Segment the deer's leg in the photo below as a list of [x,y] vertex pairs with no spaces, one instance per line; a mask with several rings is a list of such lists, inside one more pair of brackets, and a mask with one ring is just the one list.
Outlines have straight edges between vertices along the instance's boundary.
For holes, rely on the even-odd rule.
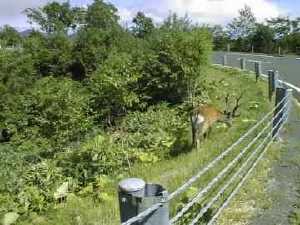
[[196,149],[198,149],[200,145],[200,140],[201,139],[197,138],[196,145]]
[[192,146],[193,148],[197,146],[196,139],[196,130],[192,125]]
[[200,137],[203,133],[204,119],[201,115],[195,115],[191,117],[192,127],[193,143],[193,147],[194,147],[198,148],[199,146],[200,141]]
[[209,137],[210,136],[212,131],[212,127],[209,127],[207,131],[207,137]]

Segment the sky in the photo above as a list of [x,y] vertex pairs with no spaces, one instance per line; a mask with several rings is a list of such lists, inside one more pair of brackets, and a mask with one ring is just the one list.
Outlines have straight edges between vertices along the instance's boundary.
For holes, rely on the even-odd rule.
[[[263,21],[266,18],[275,17],[281,15],[288,15],[292,17],[299,16],[300,18],[300,1],[296,0],[109,0],[118,8],[122,23],[129,22],[136,13],[138,11],[144,11],[147,15],[152,17],[156,23],[160,22],[171,12],[175,12],[182,16],[187,13],[194,22],[210,24],[225,24],[229,22],[238,15],[238,10],[242,8],[246,4],[250,6],[259,21]],[[9,24],[20,29],[24,29],[30,27],[24,14],[22,11],[27,8],[37,7],[47,3],[51,0],[0,0],[0,25]],[[90,4],[92,0],[69,0],[72,5],[86,5]],[[57,0],[55,1],[63,2],[67,0]]]

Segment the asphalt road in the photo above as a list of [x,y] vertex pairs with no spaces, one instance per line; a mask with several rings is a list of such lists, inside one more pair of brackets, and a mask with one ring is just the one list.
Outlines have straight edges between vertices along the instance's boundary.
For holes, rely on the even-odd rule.
[[[267,74],[267,70],[278,70],[280,75],[280,79],[300,87],[300,56],[291,55],[282,57],[278,57],[270,56],[259,54],[250,54],[236,53],[230,52],[232,53],[222,52],[214,52],[212,59],[212,62],[216,64],[222,64],[224,54],[227,54],[228,60],[228,66],[239,67],[240,63],[238,59],[242,57],[248,60],[262,61],[262,69],[264,74]],[[246,65],[246,69],[250,70],[254,70],[254,62],[247,61]]]

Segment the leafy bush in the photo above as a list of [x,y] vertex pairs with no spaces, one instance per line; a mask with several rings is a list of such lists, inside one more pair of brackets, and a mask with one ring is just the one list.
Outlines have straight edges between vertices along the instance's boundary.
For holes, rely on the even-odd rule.
[[[182,134],[185,134],[185,138],[187,135],[187,128],[188,130],[187,118],[184,113],[183,116],[177,109],[171,108],[165,104],[154,106],[149,108],[147,112],[142,113],[138,112],[134,112],[125,117],[121,124],[120,128],[126,135],[126,143],[130,148],[134,148],[139,149],[143,152],[153,153],[161,158],[164,157],[169,156],[171,152],[177,144]],[[188,140],[184,140],[185,143]]]
[[[151,24],[151,20],[140,13],[136,18],[136,35],[119,25],[117,11],[114,6],[100,0],[96,0],[86,8],[72,7],[67,3],[50,3],[40,8],[25,10],[30,21],[36,23],[43,32],[35,31],[25,38],[21,38],[22,49],[0,50],[0,130],[4,128],[13,134],[11,139],[0,147],[0,194],[0,216],[5,215],[9,212],[20,214],[20,224],[28,216],[29,224],[41,224],[39,215],[54,211],[54,206],[57,201],[56,195],[60,190],[73,196],[67,199],[67,204],[80,197],[83,201],[91,197],[96,202],[109,202],[114,194],[105,190],[116,181],[109,176],[120,176],[121,171],[129,171],[135,163],[150,164],[189,150],[188,120],[181,103],[185,101],[191,88],[202,75],[203,69],[208,63],[211,46],[211,38],[207,30],[189,26],[185,21],[174,17],[161,27]],[[10,31],[0,38],[9,40],[14,37]],[[73,207],[69,214],[74,215]],[[67,35],[72,30],[72,36]]]
[[135,104],[139,103],[139,99],[136,93],[134,92],[136,88],[136,83],[139,76],[138,71],[130,55],[124,53],[118,54],[114,51],[105,62],[91,77],[88,84],[88,88],[90,89],[92,97],[91,98],[91,105],[92,109],[99,121],[105,121],[107,125],[112,125],[114,118],[125,115],[127,109],[132,108]]
[[45,37],[38,33],[34,33],[29,37],[27,38],[24,44],[24,51],[32,56],[34,63],[35,68],[39,75],[40,76],[48,76],[65,77],[70,76],[70,69],[72,62],[72,50],[73,44],[67,35],[62,33],[49,35],[50,36]]
[[91,128],[92,123],[91,118],[88,117],[88,107],[89,99],[86,91],[79,83],[66,79],[58,79],[51,77],[46,77],[37,81],[28,95],[27,94],[21,103],[23,111],[19,112],[20,116],[22,119],[14,121],[21,139],[29,138],[32,142],[36,138],[46,138],[54,146],[59,146],[74,141],[80,140],[85,133]]
[[64,169],[65,176],[72,177],[76,178],[79,182],[81,186],[85,186],[91,182],[95,182],[96,177],[100,175],[110,174],[117,174],[120,169],[126,167],[125,163],[127,160],[128,155],[125,149],[120,145],[114,142],[114,139],[110,136],[104,134],[100,134],[93,138],[83,143],[79,148],[75,149],[71,149],[59,156],[58,161],[58,165]]
[[207,30],[203,29],[195,29],[189,32],[173,30],[167,32],[163,31],[158,35],[154,35],[150,43],[153,52],[147,56],[143,71],[143,75],[138,84],[142,87],[141,91],[150,99],[150,102],[155,103],[162,101],[167,101],[176,104],[184,101],[188,95],[188,91],[190,87],[200,75],[200,74],[204,67],[208,64],[210,52],[212,47],[211,42],[211,37]]

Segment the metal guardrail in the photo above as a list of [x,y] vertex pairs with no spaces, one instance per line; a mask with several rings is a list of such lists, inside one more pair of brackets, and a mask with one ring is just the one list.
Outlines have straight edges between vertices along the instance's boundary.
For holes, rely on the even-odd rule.
[[[242,159],[245,160],[242,164],[226,183],[220,187],[219,191],[199,212],[196,217],[191,219],[190,225],[195,225],[203,216],[217,201],[222,195],[237,179],[241,178],[238,184],[216,213],[208,223],[209,225],[213,224],[223,210],[242,186],[263,156],[272,142],[278,135],[284,124],[287,120],[291,104],[292,94],[292,90],[285,88],[276,87],[276,103],[275,107],[253,126],[233,144],[203,168],[200,171],[167,197],[162,198],[159,194],[157,195],[161,200],[153,202],[151,206],[145,208],[143,205],[144,200],[148,198],[149,191],[147,185],[137,190],[132,190],[125,193],[120,190],[120,204],[126,204],[126,201],[130,203],[127,207],[123,207],[124,211],[121,210],[122,225],[148,225],[152,224],[161,225],[168,225],[175,224],[180,221],[183,216],[187,214],[194,205],[202,200],[223,177],[228,174]],[[170,220],[169,215],[165,215],[168,210],[168,203],[187,190],[206,173],[212,169],[223,159],[227,156],[248,137],[260,128],[265,123],[267,123],[251,141],[241,150],[239,154],[222,169],[206,186],[199,190],[195,197],[191,200]],[[257,144],[259,144],[250,154],[249,150]],[[126,210],[131,211],[131,216],[128,216]],[[150,196],[152,200],[156,197]],[[131,210],[130,207],[137,207]],[[288,88],[293,86],[286,85]],[[263,139],[262,143],[259,139]],[[160,211],[164,208],[164,212]],[[273,119],[268,119],[272,116]],[[160,220],[160,217],[165,219]],[[144,208],[146,210],[140,210]]]
[[[228,164],[226,168],[220,173],[219,174],[214,180],[217,179],[215,180],[219,181],[218,179],[222,178],[222,176],[226,174],[232,166],[238,162],[247,152],[250,148],[250,147],[256,143],[259,138],[261,138],[265,131],[269,128],[270,128],[273,123],[273,121],[270,121],[259,133],[243,150],[232,162]],[[204,211],[200,218],[196,217],[196,219],[190,224],[195,224],[203,215],[210,207],[208,209],[206,205],[207,210],[202,210]],[[255,156],[256,151],[257,152],[259,148],[257,148],[251,155],[248,159],[248,160]],[[283,112],[285,108],[283,108],[276,114],[278,115],[282,112]],[[195,201],[196,203],[200,198],[200,197]],[[286,105],[283,107],[287,106],[287,102]],[[174,222],[172,219],[171,222]],[[210,187],[209,185],[206,187]],[[188,208],[185,212],[187,212]],[[271,131],[270,134],[272,134]],[[201,198],[203,196],[202,194]],[[209,202],[208,205],[210,204]]]
[[[179,213],[177,213],[175,217],[171,219],[171,223],[174,223],[178,221],[195,203],[199,202],[200,199],[213,188],[214,184],[218,183],[233,167],[235,164],[239,162],[242,158],[248,151],[258,140],[260,138],[261,138],[265,131],[272,125],[273,121],[270,121],[267,126],[266,126],[260,131],[258,135],[256,135],[248,145],[236,156],[234,160],[233,160],[215,177],[205,188],[200,191],[194,199],[187,204],[186,205]],[[282,113],[285,108],[282,108],[277,114],[277,116],[281,113]],[[283,99],[281,103],[280,102],[278,106],[283,103],[286,99]]]
[[[236,67],[228,65],[228,58],[227,60],[228,55],[240,55],[240,53],[232,53],[228,54],[225,54],[223,57],[222,62],[223,60],[222,64],[212,64],[216,66],[221,66],[229,68],[239,69],[241,70],[245,70],[245,65],[243,65],[243,67],[241,63],[240,67]],[[295,85],[280,79],[279,78],[278,82],[283,85],[294,90],[295,91],[300,94],[300,87],[298,87]],[[261,64],[273,64],[273,62],[269,62],[258,60],[247,59],[242,57],[241,57],[236,60],[244,60],[244,63],[251,62],[251,63],[260,64],[260,66],[261,68]],[[263,78],[268,79],[268,75],[262,73],[260,68],[259,75]],[[247,55],[252,56],[254,55],[248,54],[243,54],[241,55]],[[266,58],[267,56],[261,55],[262,56]],[[269,56],[269,57],[273,57],[271,56]],[[257,72],[259,71],[254,71]],[[252,70],[251,72],[253,72]]]
[[[255,168],[257,164],[260,160],[263,155],[266,151],[268,147],[265,148],[264,152],[260,154],[260,155],[255,161],[249,170],[246,174],[242,176],[242,172],[244,171],[244,170],[259,151],[264,145],[268,139],[272,136],[272,132],[278,127],[279,123],[278,124],[278,125],[272,129],[269,133],[264,139],[263,141],[255,150],[243,164],[239,169],[223,187],[217,194],[199,213],[193,220],[189,225],[195,225],[202,217],[224,193],[226,189],[230,187],[239,176],[240,176],[244,177],[243,178],[240,183],[235,189],[239,189],[243,184],[246,180],[248,178],[244,178],[248,175],[249,176],[254,168]],[[221,208],[220,208],[216,214],[211,220],[209,224],[213,223],[215,219],[213,218],[217,218],[220,213],[218,212],[222,210],[229,204],[227,203],[225,207],[225,202]],[[269,123],[265,128],[269,128],[272,124],[273,123]],[[235,195],[238,191],[233,191],[231,195]],[[270,144],[274,138],[274,136],[271,141],[267,144]],[[284,118],[281,118],[282,122]]]

